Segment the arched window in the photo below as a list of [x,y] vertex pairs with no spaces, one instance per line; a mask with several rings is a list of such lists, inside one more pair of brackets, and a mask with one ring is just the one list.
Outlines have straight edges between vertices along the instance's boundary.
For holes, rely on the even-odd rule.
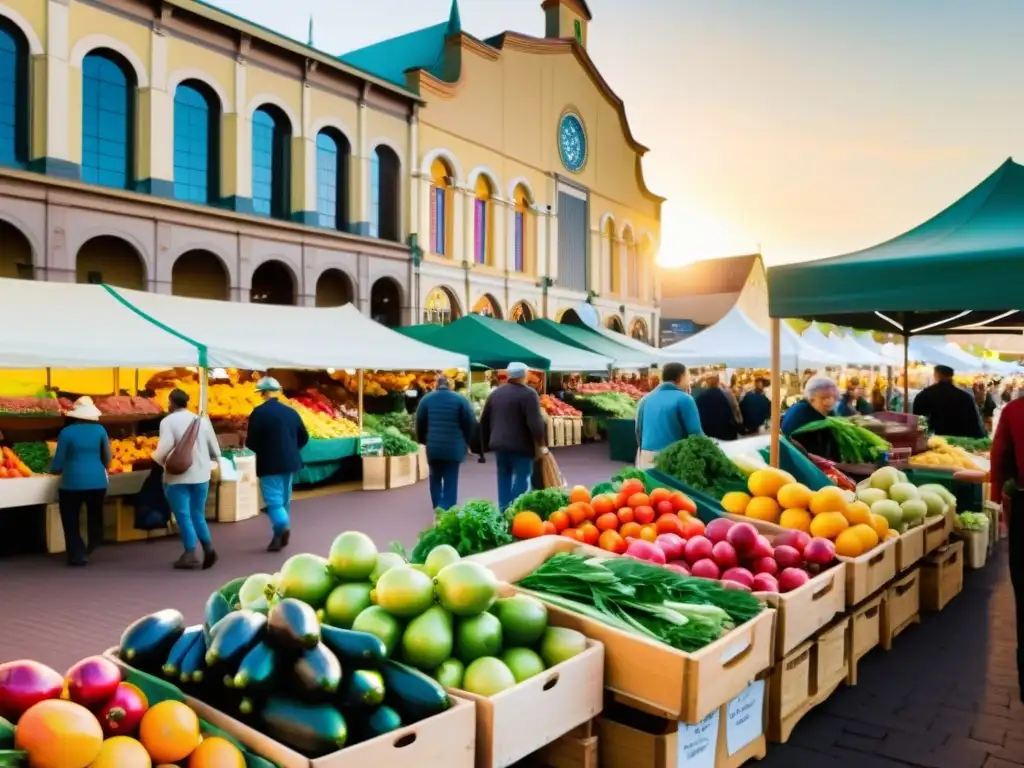
[[29,151],[29,68],[28,47],[21,30],[0,17],[0,165],[22,166],[27,163]]
[[291,134],[288,117],[275,106],[265,105],[255,111],[252,118],[252,201],[254,213],[280,219],[287,219],[290,215],[290,146]]
[[371,156],[369,236],[396,242],[400,242],[400,231],[399,220],[400,212],[399,182],[400,164],[396,153],[387,146],[378,145]]
[[452,255],[451,241],[452,233],[453,198],[454,190],[452,184],[454,175],[448,165],[438,157],[431,165],[431,172],[432,184],[430,192],[430,248],[433,253],[440,255]]
[[493,214],[492,190],[489,180],[481,174],[477,178],[474,192],[475,196],[474,205],[474,262],[478,264],[492,264]]
[[511,271],[523,273],[527,272],[532,274],[535,270],[534,255],[532,251],[534,224],[530,198],[528,192],[522,184],[515,188],[514,195],[514,252],[511,267]]
[[317,204],[318,222],[320,226],[344,231],[348,229],[348,185],[350,150],[350,144],[344,135],[332,129],[323,129],[317,136],[316,142],[317,192]]
[[219,141],[220,125],[219,102],[207,86],[201,82],[190,80],[179,84],[175,90],[174,105],[174,197],[179,200],[203,204],[216,202],[219,196]]
[[622,289],[620,243],[616,242],[615,224],[613,219],[609,218],[606,222],[604,236],[607,241],[609,252],[609,289],[611,294],[616,295],[620,294]]
[[134,181],[135,74],[129,64],[113,51],[102,49],[87,54],[82,63],[82,155],[81,174],[84,182],[129,189]]

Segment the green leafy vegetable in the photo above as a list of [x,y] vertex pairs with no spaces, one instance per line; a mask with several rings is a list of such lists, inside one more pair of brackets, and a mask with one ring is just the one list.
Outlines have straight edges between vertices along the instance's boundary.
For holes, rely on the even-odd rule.
[[[951,436],[946,436],[942,438],[949,444],[973,453],[986,453],[990,451],[991,447],[991,438],[987,437],[981,438],[970,438]],[[17,445],[14,449],[17,450]]]
[[12,450],[25,465],[35,474],[42,474],[47,472],[51,461],[50,450],[45,442],[19,442],[12,445]]
[[549,488],[528,491],[516,499],[510,506],[506,514],[510,519],[517,513],[523,511],[532,511],[538,514],[543,520],[547,520],[552,513],[570,504],[568,492],[561,488]]
[[892,448],[891,444],[879,436],[847,419],[840,417],[828,417],[808,423],[791,433],[795,436],[805,433],[827,430],[832,433],[839,453],[839,460],[848,463],[873,463]]
[[419,448],[418,444],[404,435],[396,427],[386,427],[381,434],[384,455],[393,457],[409,455],[417,452]]
[[586,413],[600,413],[616,418],[635,418],[637,411],[637,402],[627,395],[619,392],[603,392],[592,394],[582,395],[576,394],[573,399],[573,404]]
[[434,526],[422,532],[409,558],[412,563],[423,563],[431,550],[442,544],[452,545],[462,557],[480,553],[514,542],[507,520],[493,501],[476,499],[469,501],[461,507],[453,507],[447,510],[436,509]]
[[984,513],[972,512],[968,511],[957,514],[957,524],[960,529],[971,531],[979,531],[985,529],[989,524],[989,519]]
[[695,435],[683,439],[669,446],[658,454],[655,461],[657,469],[680,480],[693,489],[707,493],[719,498],[734,487],[738,483],[743,483],[745,479],[735,465],[724,453],[715,441],[708,437]]

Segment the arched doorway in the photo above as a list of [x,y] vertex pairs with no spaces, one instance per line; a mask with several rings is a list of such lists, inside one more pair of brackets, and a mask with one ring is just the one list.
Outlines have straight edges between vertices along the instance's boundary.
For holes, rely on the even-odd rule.
[[625,334],[625,329],[622,321],[620,317],[616,315],[612,315],[607,322],[607,328],[615,333]]
[[254,271],[251,282],[250,295],[250,302],[275,305],[295,305],[295,280],[289,267],[277,260],[272,260],[263,263]]
[[10,223],[0,220],[0,278],[34,279],[33,257],[31,244],[22,231]]
[[352,281],[344,271],[335,268],[331,268],[324,271],[320,276],[316,285],[315,306],[320,307],[338,307],[353,302],[355,293]]
[[490,294],[483,294],[476,302],[473,306],[471,313],[496,319],[502,319],[502,313],[501,308],[496,299]]
[[230,287],[228,274],[221,259],[210,251],[195,249],[181,254],[172,266],[172,294],[176,296],[217,300],[228,300]]
[[570,325],[584,325],[582,319],[575,309],[567,309],[559,316],[559,323]]
[[439,286],[434,288],[429,292],[424,305],[423,322],[429,324],[446,325],[458,319],[461,315],[459,304],[452,291],[445,287]]
[[387,327],[397,327],[401,325],[401,297],[398,285],[392,278],[385,277],[377,280],[372,286],[370,300],[370,314],[372,319]]
[[147,278],[145,266],[139,254],[131,244],[116,236],[102,235],[91,239],[81,246],[76,257],[76,279],[78,283],[108,284],[112,286],[143,291],[147,289]]
[[646,321],[641,318],[635,318],[631,324],[630,329],[630,334],[631,338],[647,343],[649,343],[649,336],[648,327]]
[[530,322],[535,319],[535,313],[532,307],[526,301],[521,301],[514,305],[510,313],[510,320],[515,323],[524,324]]

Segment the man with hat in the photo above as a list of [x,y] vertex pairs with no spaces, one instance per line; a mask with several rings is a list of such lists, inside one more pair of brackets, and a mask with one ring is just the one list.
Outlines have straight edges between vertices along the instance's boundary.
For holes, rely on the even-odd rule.
[[510,362],[507,367],[508,382],[493,390],[487,399],[480,419],[481,451],[485,452],[493,450],[496,454],[499,507],[504,510],[519,496],[528,491],[538,450],[545,450],[546,430],[538,395],[535,390],[526,385],[527,366],[519,362]]
[[468,398],[451,390],[449,379],[441,374],[436,380],[436,389],[426,394],[419,403],[416,413],[416,431],[419,442],[425,445],[429,470],[429,484],[432,503],[435,509],[449,509],[457,504],[459,472],[477,423]]
[[246,446],[256,454],[256,472],[262,494],[272,526],[272,539],[267,549],[268,552],[278,552],[288,545],[290,537],[290,507],[293,474],[302,468],[301,449],[308,443],[309,437],[298,413],[280,401],[281,386],[277,380],[269,376],[261,379],[256,386],[264,402],[255,408],[249,418]]

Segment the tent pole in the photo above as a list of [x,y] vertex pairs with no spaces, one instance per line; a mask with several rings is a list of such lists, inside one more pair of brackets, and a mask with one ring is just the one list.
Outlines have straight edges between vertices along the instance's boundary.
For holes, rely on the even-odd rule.
[[364,372],[362,368],[357,371],[357,394],[358,424],[361,435],[363,430],[363,418],[364,396]]
[[901,313],[901,324],[904,330],[904,354],[903,358],[904,370],[903,397],[903,411],[906,415],[910,413],[909,390],[909,346],[910,336],[906,328],[906,313]]
[[208,408],[209,374],[208,368],[203,367],[199,369],[199,382],[200,386],[199,403],[197,407],[198,413],[201,416],[206,415]]
[[771,369],[770,376],[771,398],[771,408],[770,465],[778,468],[780,459],[781,394],[781,338],[780,319],[772,317],[770,323],[771,347]]

